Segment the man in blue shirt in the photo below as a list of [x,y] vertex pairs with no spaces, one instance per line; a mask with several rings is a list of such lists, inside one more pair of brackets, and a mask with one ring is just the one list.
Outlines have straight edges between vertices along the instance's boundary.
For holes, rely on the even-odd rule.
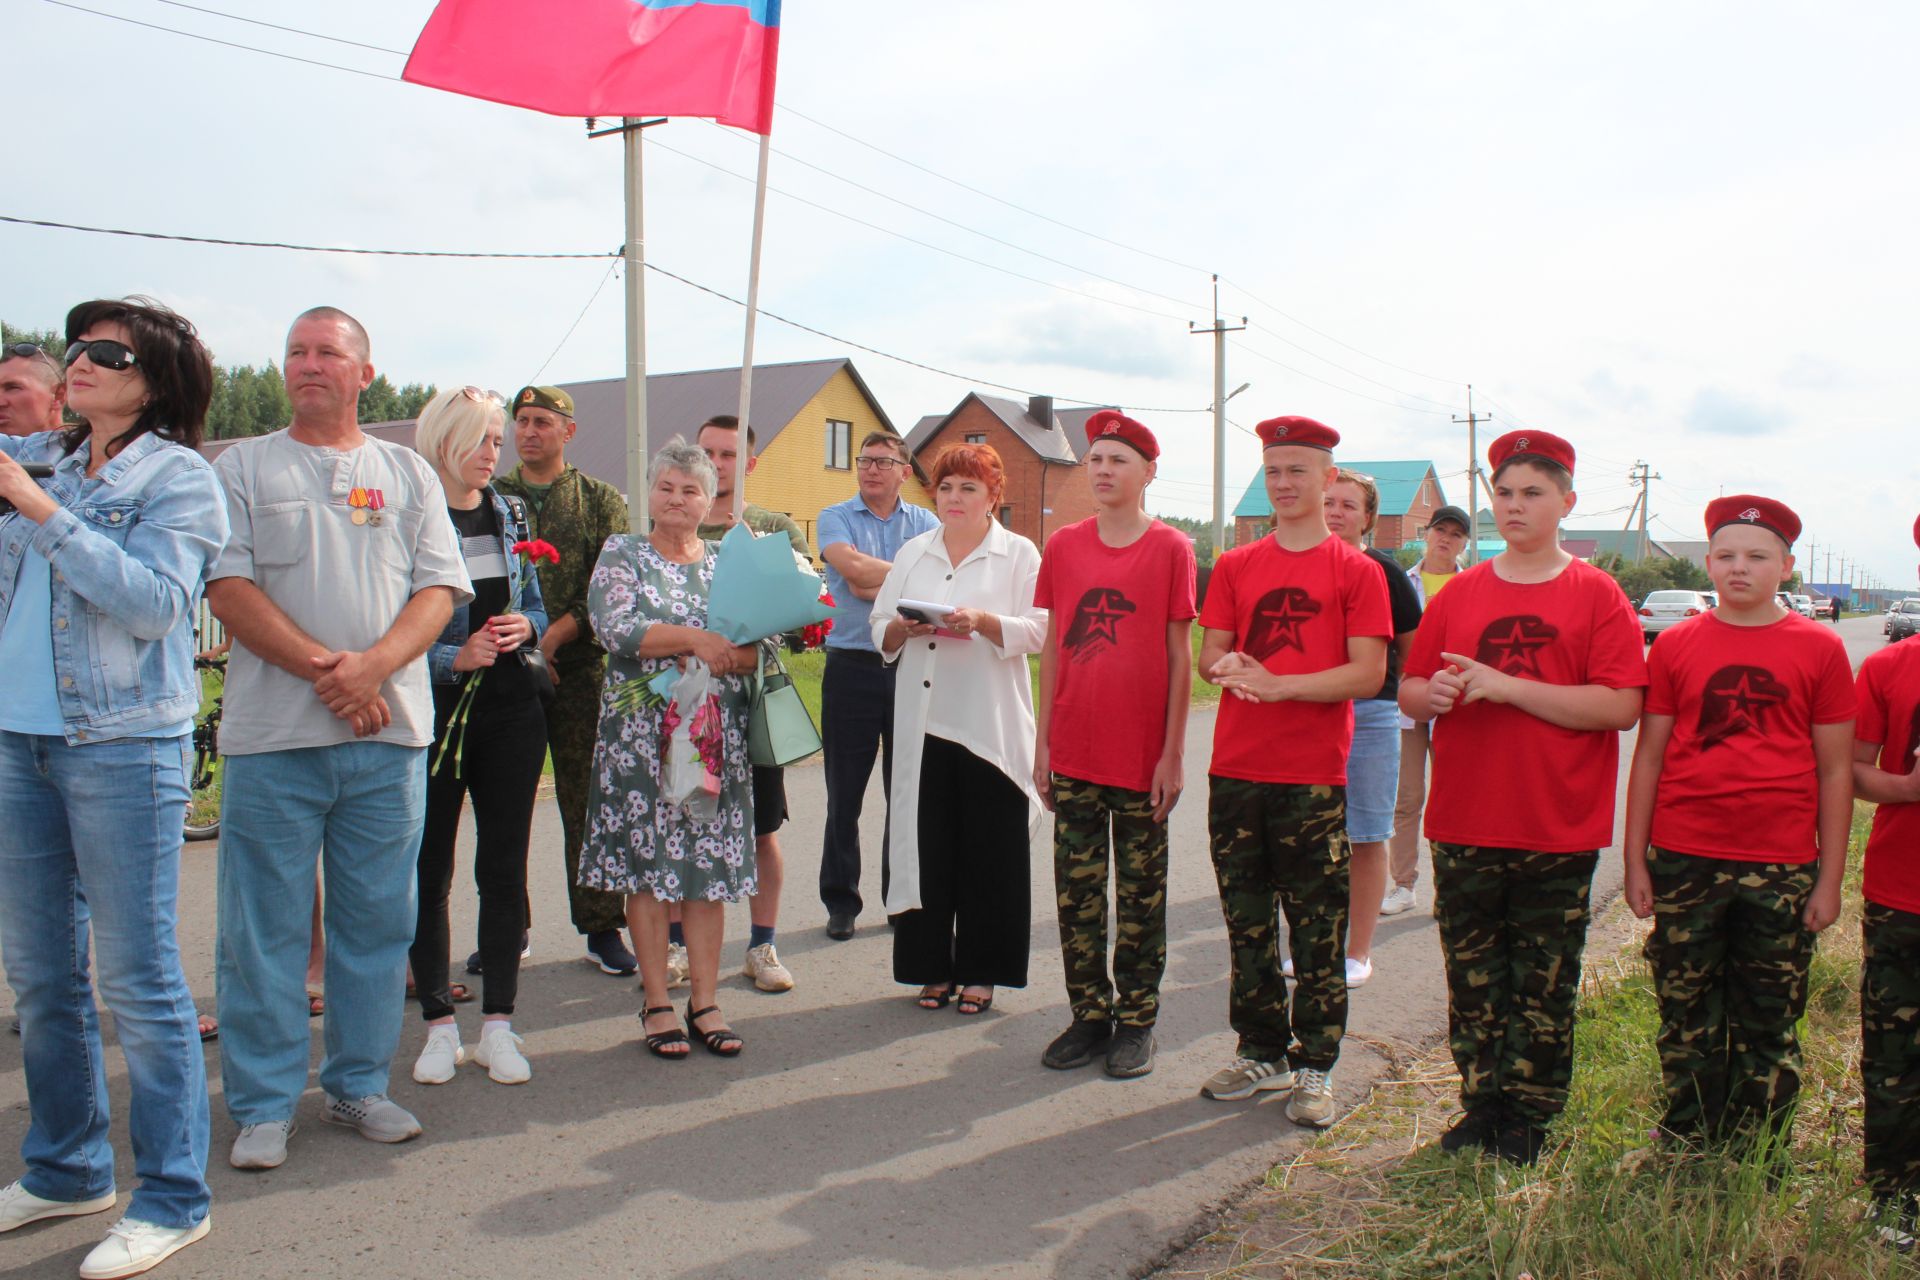
[[[821,511],[817,531],[829,589],[836,603],[834,624],[826,642],[827,657],[822,689],[822,731],[827,798],[827,813],[820,872],[820,894],[828,912],[827,935],[836,940],[851,939],[861,907],[859,819],[875,756],[881,754],[884,784],[890,792],[893,743],[894,668],[884,663],[872,642],[869,611],[895,556],[907,541],[939,526],[935,513],[899,499],[911,463],[903,441],[889,432],[868,433],[855,460],[858,495]],[[887,870],[887,850],[883,836],[883,895]]]

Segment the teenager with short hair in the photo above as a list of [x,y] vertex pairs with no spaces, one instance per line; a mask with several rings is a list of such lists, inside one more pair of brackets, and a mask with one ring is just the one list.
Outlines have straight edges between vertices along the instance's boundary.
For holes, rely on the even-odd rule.
[[1719,598],[1715,609],[1664,632],[1649,656],[1649,686],[1630,774],[1624,850],[1626,900],[1636,916],[1655,921],[1646,947],[1661,1011],[1658,1043],[1667,1101],[1661,1134],[1680,1143],[1749,1138],[1789,1126],[1799,1083],[1800,1051],[1794,1027],[1805,1007],[1814,936],[1838,917],[1852,804],[1853,682],[1844,646],[1836,635],[1774,601],[1774,594],[1793,572],[1791,549],[1802,524],[1785,504],[1755,495],[1732,495],[1707,504],[1708,570]]
[[1638,718],[1646,675],[1638,623],[1616,581],[1558,546],[1557,527],[1574,506],[1572,445],[1544,431],[1515,431],[1498,438],[1489,449],[1496,521],[1508,547],[1497,556],[1464,572],[1426,607],[1399,691],[1400,708],[1416,720],[1433,722],[1433,781],[1426,819],[1449,1000],[1449,1044],[1462,1076],[1462,1116],[1440,1143],[1449,1152],[1477,1145],[1520,1164],[1537,1160],[1550,1122],[1564,1108],[1572,1065],[1572,1032],[1591,881],[1600,848],[1612,842],[1619,734]]

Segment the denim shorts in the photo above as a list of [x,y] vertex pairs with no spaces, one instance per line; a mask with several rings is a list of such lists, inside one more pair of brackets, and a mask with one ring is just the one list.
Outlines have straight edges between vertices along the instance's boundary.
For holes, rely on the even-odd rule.
[[1355,727],[1347,764],[1346,817],[1348,839],[1356,844],[1384,841],[1393,836],[1393,819],[1399,779],[1400,739],[1397,704],[1391,700],[1355,701]]

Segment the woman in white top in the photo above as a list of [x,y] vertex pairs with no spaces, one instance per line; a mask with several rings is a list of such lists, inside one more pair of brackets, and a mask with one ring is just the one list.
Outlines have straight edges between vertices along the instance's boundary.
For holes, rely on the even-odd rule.
[[884,904],[890,916],[899,916],[894,933],[895,980],[921,986],[920,1007],[943,1009],[958,989],[961,1014],[979,1014],[991,1006],[994,987],[1026,985],[1030,910],[1030,832],[1039,808],[1032,786],[1033,707],[1027,658],[1044,644],[1048,614],[1033,604],[1040,557],[1034,545],[993,520],[1005,483],[1001,458],[989,445],[958,445],[941,453],[930,477],[941,527],[907,542],[894,561],[870,614],[875,643],[886,662],[898,662],[894,715],[895,761],[889,821],[892,873]]

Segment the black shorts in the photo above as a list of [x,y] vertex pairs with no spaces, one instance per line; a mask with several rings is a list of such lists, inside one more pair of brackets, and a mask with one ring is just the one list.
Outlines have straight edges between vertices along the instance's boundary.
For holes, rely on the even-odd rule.
[[764,767],[755,765],[751,767],[752,780],[754,833],[756,837],[774,834],[780,829],[788,816],[784,783],[784,769],[780,767]]

